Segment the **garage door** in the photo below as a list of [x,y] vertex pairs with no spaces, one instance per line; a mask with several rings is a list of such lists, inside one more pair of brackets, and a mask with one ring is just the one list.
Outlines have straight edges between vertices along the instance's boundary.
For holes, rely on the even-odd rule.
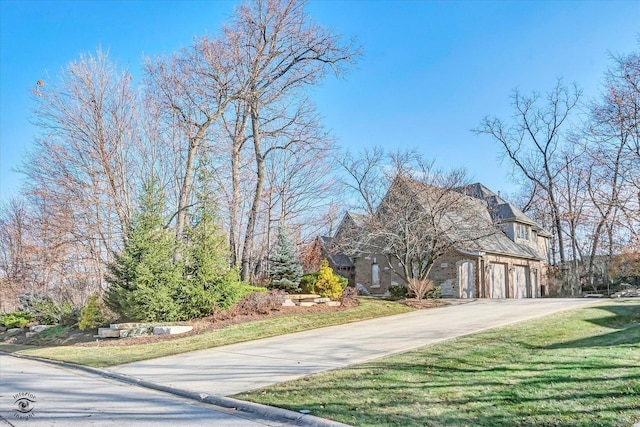
[[476,298],[475,283],[475,267],[473,261],[464,261],[459,265],[458,272],[459,281],[460,297],[463,298]]
[[507,298],[506,285],[506,264],[492,263],[490,266],[490,298]]
[[518,266],[514,266],[513,278],[514,282],[513,284],[514,298],[528,298],[527,286],[528,268],[525,266]]

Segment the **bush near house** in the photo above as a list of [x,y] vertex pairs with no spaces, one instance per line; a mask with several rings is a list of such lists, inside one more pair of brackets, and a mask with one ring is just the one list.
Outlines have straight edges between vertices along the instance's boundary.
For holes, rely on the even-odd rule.
[[300,292],[303,294],[315,294],[315,284],[319,276],[319,272],[314,272],[312,273],[308,273],[303,275],[300,281]]
[[413,296],[417,299],[424,299],[428,293],[433,291],[435,285],[433,281],[429,279],[423,279],[409,278],[408,281],[407,287],[409,295]]
[[389,291],[391,298],[396,299],[403,299],[407,297],[408,291],[406,287],[402,285],[396,284],[397,285],[392,285],[389,287]]
[[327,297],[333,299],[339,298],[347,287],[348,283],[348,279],[337,274],[335,274],[328,264],[328,260],[324,260],[322,263],[319,271],[310,273],[303,275],[300,281],[300,292],[304,294],[317,294],[323,297]]
[[315,293],[323,297],[329,298],[333,300],[339,298],[347,284],[347,280],[336,274],[333,271],[329,266],[328,261],[324,260],[318,273],[318,277],[314,285]]

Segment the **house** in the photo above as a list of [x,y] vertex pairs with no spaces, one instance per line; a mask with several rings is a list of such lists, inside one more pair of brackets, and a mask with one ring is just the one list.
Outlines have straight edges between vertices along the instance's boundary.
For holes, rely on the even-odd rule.
[[[388,295],[389,286],[406,284],[408,277],[418,277],[421,272],[441,287],[443,296],[458,298],[534,298],[546,295],[545,282],[550,234],[520,210],[480,183],[449,189],[437,188],[408,178],[399,178],[393,183],[374,216],[369,217],[349,212],[345,214],[334,236],[321,238],[320,242],[331,266],[355,285],[374,295]],[[377,223],[383,230],[378,233],[375,229]],[[409,233],[415,238],[407,239]]]

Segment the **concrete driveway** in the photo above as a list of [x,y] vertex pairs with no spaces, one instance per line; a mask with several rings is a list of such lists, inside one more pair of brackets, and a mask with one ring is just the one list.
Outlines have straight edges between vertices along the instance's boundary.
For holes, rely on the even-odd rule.
[[323,371],[339,368],[392,354],[417,348],[440,341],[463,335],[522,321],[598,302],[590,299],[513,299],[509,300],[480,300],[344,325],[319,329],[254,341],[112,367],[112,371],[170,387],[222,396],[226,396],[298,378]]
[[36,361],[17,358],[0,353],[0,426],[117,426],[209,426],[213,425],[234,427],[257,426],[280,426],[293,424],[266,419],[255,414],[215,406],[108,379],[75,369],[70,369]]

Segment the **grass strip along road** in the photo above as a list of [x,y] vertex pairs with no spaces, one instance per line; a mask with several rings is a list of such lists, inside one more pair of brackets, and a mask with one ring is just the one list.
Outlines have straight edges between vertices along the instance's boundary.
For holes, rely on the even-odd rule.
[[452,340],[413,351],[235,396],[240,399],[296,410],[309,410],[315,415],[358,426],[460,426],[467,425],[498,426],[538,425],[587,426],[630,426],[640,421],[640,300],[612,300],[587,308],[572,310],[550,316]]

